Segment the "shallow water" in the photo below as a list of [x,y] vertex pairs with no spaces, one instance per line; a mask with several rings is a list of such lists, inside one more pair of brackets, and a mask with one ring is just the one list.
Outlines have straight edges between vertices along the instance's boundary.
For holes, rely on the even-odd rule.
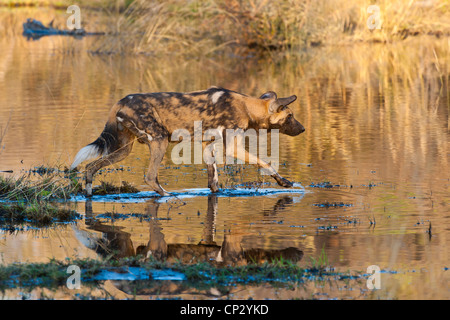
[[[382,288],[369,297],[418,299],[422,298],[449,299],[450,232],[449,107],[450,44],[448,38],[413,38],[394,44],[360,44],[351,46],[318,48],[286,54],[277,61],[243,57],[182,58],[170,54],[164,58],[96,55],[88,52],[95,38],[46,37],[36,41],[26,41],[17,31],[2,34],[0,41],[0,127],[5,134],[0,146],[0,170],[13,170],[16,176],[36,166],[69,166],[78,149],[97,138],[102,130],[110,107],[125,95],[138,92],[191,91],[216,85],[256,96],[273,89],[279,96],[297,94],[298,100],[291,107],[296,117],[306,128],[306,132],[296,137],[280,136],[280,174],[304,187],[304,192],[260,194],[223,194],[217,197],[191,192],[190,197],[159,199],[145,193],[131,197],[96,197],[91,203],[80,197],[72,205],[87,217],[75,223],[48,229],[0,233],[0,261],[5,264],[20,261],[46,261],[50,258],[105,256],[115,249],[118,256],[170,251],[173,257],[189,263],[197,259],[243,264],[247,262],[245,252],[257,252],[262,260],[289,247],[304,252],[299,264],[308,266],[324,249],[331,265],[340,270],[366,271],[368,266],[377,265],[386,272],[381,274]],[[206,168],[200,165],[173,165],[169,149],[160,169],[160,181],[167,191],[187,192],[208,186]],[[147,192],[143,179],[148,163],[148,149],[136,143],[132,154],[122,162],[103,170],[95,181],[128,182]],[[260,178],[271,183],[270,179],[259,176],[255,166],[234,166],[235,171],[219,169],[221,183],[232,185],[255,181]],[[20,22],[33,13],[45,21],[64,13],[28,10],[15,12],[13,22]],[[11,11],[3,10],[0,15],[11,18]],[[114,220],[104,213],[116,213]],[[210,252],[200,244],[212,246]],[[278,188],[272,184],[263,188]]]

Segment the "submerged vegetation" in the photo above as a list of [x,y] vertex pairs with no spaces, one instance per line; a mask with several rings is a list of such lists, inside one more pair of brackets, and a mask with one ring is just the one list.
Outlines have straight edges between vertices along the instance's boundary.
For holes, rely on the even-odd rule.
[[40,227],[51,225],[56,222],[67,222],[78,218],[81,216],[75,211],[70,209],[57,206],[44,201],[38,201],[30,203],[15,203],[11,204],[0,203],[0,226],[7,225],[10,230],[17,224],[28,223]]

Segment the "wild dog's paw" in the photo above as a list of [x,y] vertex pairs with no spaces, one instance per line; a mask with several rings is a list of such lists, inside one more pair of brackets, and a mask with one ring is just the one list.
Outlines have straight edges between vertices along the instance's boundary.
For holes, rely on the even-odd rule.
[[216,193],[219,192],[219,187],[217,183],[211,183],[213,184],[209,184],[208,187],[211,191],[212,193]]
[[273,177],[277,182],[280,186],[287,188],[289,188],[293,187],[293,183],[286,179],[278,175],[274,175]]
[[87,183],[85,189],[85,196],[89,198],[92,197],[93,193],[92,183]]

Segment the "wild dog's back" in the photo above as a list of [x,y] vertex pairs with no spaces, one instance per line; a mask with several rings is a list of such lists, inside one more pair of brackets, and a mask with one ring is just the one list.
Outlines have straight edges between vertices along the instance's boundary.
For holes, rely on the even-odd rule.
[[194,125],[194,121],[202,121],[202,128],[205,130],[221,126],[225,128],[235,129],[240,128],[245,129],[248,127],[249,119],[245,106],[245,102],[246,96],[230,90],[215,87],[205,90],[185,93],[171,92],[165,92],[129,95],[118,102],[123,106],[117,114],[117,117],[125,116],[134,118],[137,126],[141,131],[148,126],[163,126],[170,134],[177,129],[186,129],[193,135]]

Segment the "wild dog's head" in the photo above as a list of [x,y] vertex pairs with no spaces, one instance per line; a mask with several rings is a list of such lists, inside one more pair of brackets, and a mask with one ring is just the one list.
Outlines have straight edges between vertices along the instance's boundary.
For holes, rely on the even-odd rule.
[[269,125],[270,129],[279,129],[280,132],[287,135],[294,136],[298,135],[305,131],[305,129],[301,123],[295,119],[293,113],[287,106],[296,100],[298,98],[294,95],[284,98],[277,98],[276,92],[270,91],[264,94],[259,98],[264,100],[268,103]]

